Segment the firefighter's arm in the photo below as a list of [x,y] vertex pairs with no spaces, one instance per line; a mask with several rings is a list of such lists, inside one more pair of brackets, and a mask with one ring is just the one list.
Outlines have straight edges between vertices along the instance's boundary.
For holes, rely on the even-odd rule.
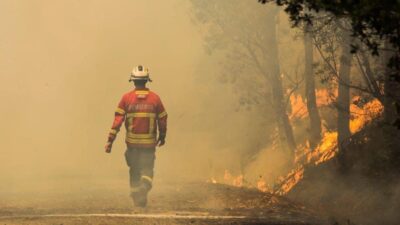
[[110,153],[112,148],[112,145],[125,119],[125,115],[126,113],[125,108],[125,104],[124,97],[123,97],[120,102],[115,112],[115,115],[114,119],[113,124],[109,133],[107,143],[105,147],[105,151],[106,153]]
[[158,106],[157,107],[157,119],[159,135],[157,143],[159,147],[165,144],[165,140],[167,131],[167,118],[168,116],[162,103],[160,99]]

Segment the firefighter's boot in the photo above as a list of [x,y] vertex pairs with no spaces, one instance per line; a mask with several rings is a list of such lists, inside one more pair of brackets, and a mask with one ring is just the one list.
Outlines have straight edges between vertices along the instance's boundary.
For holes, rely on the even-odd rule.
[[130,195],[132,199],[135,206],[138,207],[145,207],[147,202],[144,200],[143,199],[143,191],[141,186],[139,185],[137,186],[133,187],[132,186]]
[[134,194],[135,198],[134,200],[135,202],[135,206],[142,207],[146,207],[147,205],[147,199],[148,193],[151,189],[152,187],[152,178],[147,176],[142,176],[141,179],[141,183],[138,192]]
[[140,191],[132,193],[131,195],[134,202],[134,205],[137,207],[141,207],[143,208],[147,206],[147,192],[146,192],[141,188],[140,187]]

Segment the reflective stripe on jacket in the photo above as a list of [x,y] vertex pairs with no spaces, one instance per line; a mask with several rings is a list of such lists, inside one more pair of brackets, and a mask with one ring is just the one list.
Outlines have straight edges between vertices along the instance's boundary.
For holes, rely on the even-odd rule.
[[122,125],[125,120],[126,134],[126,142],[129,147],[141,147],[146,148],[151,147],[155,147],[157,139],[157,129],[160,136],[164,136],[165,137],[167,129],[167,114],[163,105],[158,95],[146,88],[147,89],[136,89],[125,94],[122,98],[115,113],[115,118],[109,136],[109,141],[113,142]]

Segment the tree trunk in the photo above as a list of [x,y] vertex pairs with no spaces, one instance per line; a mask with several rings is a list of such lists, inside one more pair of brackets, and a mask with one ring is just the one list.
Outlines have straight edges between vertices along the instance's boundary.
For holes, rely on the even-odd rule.
[[[396,119],[397,118],[396,105],[396,98],[398,90],[398,85],[399,85],[397,81],[393,79],[393,69],[388,67],[388,65],[390,58],[394,55],[389,52],[390,51],[387,51],[383,52],[383,62],[382,62],[385,69],[384,76],[384,102],[383,100],[384,106],[384,119],[386,124],[388,124],[392,125]],[[391,45],[386,40],[385,45],[385,49],[391,49]]]
[[[270,29],[271,44],[269,49],[269,53],[270,59],[268,63],[270,70],[269,78],[272,89],[273,106],[275,110],[276,117],[278,122],[278,127],[280,131],[280,139],[285,141],[290,152],[290,154],[293,154],[296,148],[296,144],[295,139],[293,134],[293,130],[286,110],[286,105],[284,99],[284,94],[280,69],[279,61],[278,44],[276,35],[277,35],[276,31],[277,23],[274,23],[275,29]],[[272,17],[272,21],[275,21],[277,13]]]
[[306,25],[304,31],[304,36],[305,58],[305,94],[307,102],[307,108],[309,115],[310,120],[309,139],[310,146],[313,150],[317,146],[321,138],[321,121],[317,106],[316,100],[315,87],[315,83],[313,69],[313,44],[312,37],[310,31],[311,25]]
[[380,101],[383,103],[383,101],[381,91],[377,82],[375,78],[374,77],[370,64],[368,57],[364,51],[361,51],[360,54],[361,58],[361,62],[365,69],[365,81],[370,88],[369,88],[371,91],[374,97],[375,97]]
[[338,119],[337,123],[338,129],[338,143],[339,151],[342,151],[346,146],[349,140],[348,140],[351,135],[350,128],[350,88],[346,85],[350,84],[350,73],[351,67],[352,55],[350,51],[350,34],[343,30],[343,34],[341,46],[342,51],[340,59],[339,78],[339,83],[337,104],[338,112]]
[[[399,64],[400,58],[396,53],[392,45],[386,40],[384,48],[387,49],[391,49],[391,51],[387,51],[383,52],[383,62],[382,62],[384,69],[384,95],[383,99],[384,111],[384,120],[385,124],[384,129],[384,154],[388,155],[390,159],[390,164],[386,166],[391,167],[393,171],[397,171],[398,174],[400,174],[400,153],[399,149],[400,141],[400,132],[399,134],[400,126],[400,80],[394,79],[400,77],[400,68]],[[388,65],[391,60],[392,65]]]

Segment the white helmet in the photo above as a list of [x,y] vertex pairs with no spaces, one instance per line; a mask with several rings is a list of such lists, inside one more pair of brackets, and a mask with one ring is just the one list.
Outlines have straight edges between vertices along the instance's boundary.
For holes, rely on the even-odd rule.
[[139,65],[133,69],[131,73],[130,80],[128,81],[140,80],[153,81],[150,78],[149,72],[148,68],[141,66],[143,65]]

